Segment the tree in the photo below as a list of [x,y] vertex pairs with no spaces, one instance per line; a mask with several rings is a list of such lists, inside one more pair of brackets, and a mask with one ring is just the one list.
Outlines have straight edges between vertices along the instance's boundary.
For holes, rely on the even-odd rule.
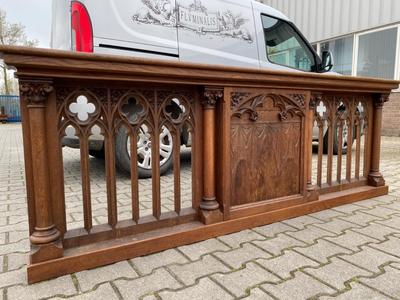
[[[38,44],[38,40],[29,40],[25,33],[25,27],[20,23],[11,23],[7,21],[7,17],[6,12],[0,9],[0,45],[18,45],[30,47],[34,47]],[[4,86],[2,90],[6,94],[10,94],[14,90],[15,84],[13,79],[9,77],[6,66],[3,61],[0,63],[3,73]]]

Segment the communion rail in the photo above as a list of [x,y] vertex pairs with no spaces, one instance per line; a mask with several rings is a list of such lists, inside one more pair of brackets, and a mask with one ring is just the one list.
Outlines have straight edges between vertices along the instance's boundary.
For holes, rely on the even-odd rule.
[[[7,65],[16,68],[20,86],[26,180],[31,249],[27,280],[31,283],[190,243],[368,198],[386,194],[389,190],[379,169],[382,114],[382,109],[392,89],[398,88],[398,82],[384,80],[216,66],[149,60],[125,57],[81,54],[59,51],[2,46],[0,51]],[[67,205],[62,140],[68,133],[68,128],[72,128],[79,142],[79,164],[80,192],[73,195],[78,199],[83,211],[82,226],[70,229],[66,214]],[[94,199],[91,186],[97,183],[90,170],[89,140],[96,126],[104,138],[104,161],[106,209],[107,217],[102,224],[93,224]],[[122,129],[129,136],[130,170],[130,213],[122,219],[118,205],[120,198],[116,172],[116,139]],[[152,165],[150,215],[141,215],[140,188],[142,183],[138,176],[138,132],[144,125],[151,141]],[[163,213],[161,202],[162,177],[160,170],[160,152],[164,147],[158,138],[165,128],[169,130],[173,143],[173,191],[171,210]],[[191,180],[190,207],[182,207],[183,185],[180,161],[181,132],[186,127],[191,137]]]

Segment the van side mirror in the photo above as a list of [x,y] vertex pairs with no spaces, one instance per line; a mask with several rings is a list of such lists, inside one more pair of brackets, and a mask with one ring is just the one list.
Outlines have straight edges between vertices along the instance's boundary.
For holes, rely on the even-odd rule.
[[333,61],[333,56],[331,52],[329,51],[323,51],[322,54],[322,63],[321,63],[319,72],[321,73],[330,72],[333,67],[334,62]]

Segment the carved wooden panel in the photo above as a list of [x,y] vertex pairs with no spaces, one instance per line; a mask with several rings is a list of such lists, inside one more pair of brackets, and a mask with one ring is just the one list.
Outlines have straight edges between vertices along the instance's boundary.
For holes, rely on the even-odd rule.
[[306,94],[290,94],[264,91],[260,93],[232,93],[231,104],[232,111],[231,128],[231,173],[232,177],[231,194],[231,206],[268,200],[301,193],[302,150]]

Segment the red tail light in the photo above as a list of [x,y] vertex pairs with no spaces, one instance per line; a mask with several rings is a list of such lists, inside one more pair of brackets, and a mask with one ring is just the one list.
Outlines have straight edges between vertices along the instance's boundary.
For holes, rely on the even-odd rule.
[[91,21],[89,15],[85,6],[81,3],[77,1],[72,1],[71,13],[72,19],[71,18],[72,36],[72,42],[73,50],[80,52],[93,52],[93,34]]

